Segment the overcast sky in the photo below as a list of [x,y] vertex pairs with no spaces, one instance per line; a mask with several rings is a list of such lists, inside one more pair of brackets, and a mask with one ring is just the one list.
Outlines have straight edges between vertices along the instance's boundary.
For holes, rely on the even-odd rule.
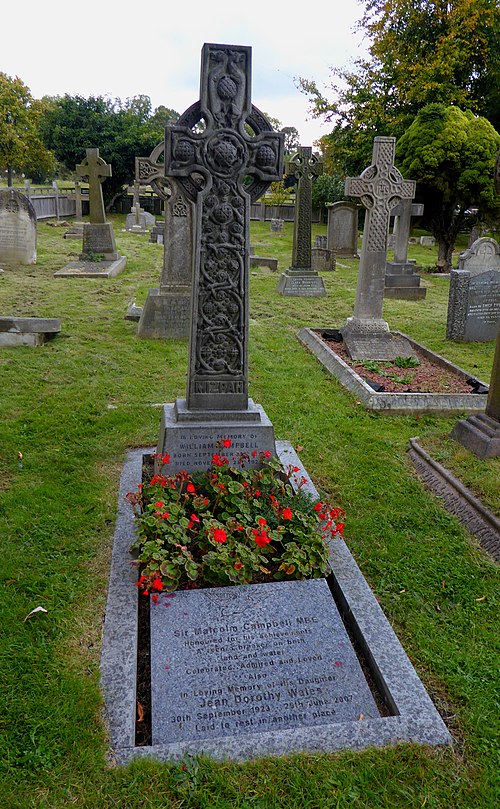
[[294,76],[314,79],[322,89],[329,82],[330,65],[341,66],[365,52],[366,41],[352,30],[364,11],[361,0],[316,0],[310,4],[269,0],[228,1],[224,0],[167,0],[152,2],[136,0],[85,0],[80,4],[59,0],[12,0],[3,3],[1,18],[0,70],[11,77],[18,76],[30,89],[35,99],[47,95],[101,95],[123,99],[141,94],[149,96],[154,107],[164,105],[181,113],[199,98],[200,55],[203,42],[252,46],[252,101],[258,108],[281,121],[283,126],[296,126],[302,145],[309,145],[332,127],[311,118],[306,97],[294,85]]

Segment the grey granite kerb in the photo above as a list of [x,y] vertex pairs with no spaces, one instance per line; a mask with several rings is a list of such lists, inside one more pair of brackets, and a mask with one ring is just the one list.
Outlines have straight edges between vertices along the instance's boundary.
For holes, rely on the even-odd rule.
[[[187,755],[204,754],[219,760],[231,759],[244,760],[266,755],[284,755],[300,752],[330,752],[348,748],[357,750],[406,742],[430,745],[449,745],[451,737],[352,556],[345,542],[336,539],[331,546],[331,564],[334,574],[330,585],[349,628],[365,648],[372,675],[393,715],[361,721],[335,723],[310,727],[248,734],[244,737],[220,737],[199,741],[138,747],[134,746],[137,636],[137,573],[132,567],[128,549],[133,539],[134,521],[132,510],[123,497],[140,481],[144,450],[134,450],[128,454],[121,478],[116,528],[110,574],[101,664],[101,680],[105,703],[105,720],[109,733],[112,755],[117,764],[125,764],[138,757],[152,757],[162,760],[173,760]],[[277,442],[278,454],[283,464],[298,466],[295,483],[304,475],[307,490],[317,497],[316,490],[296,453],[288,442]]]

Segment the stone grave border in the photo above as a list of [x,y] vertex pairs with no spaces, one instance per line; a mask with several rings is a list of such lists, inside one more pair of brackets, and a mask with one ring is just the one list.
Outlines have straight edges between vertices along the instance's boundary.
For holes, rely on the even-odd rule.
[[[133,567],[129,549],[134,533],[134,518],[132,508],[125,499],[126,492],[135,490],[141,479],[143,456],[152,453],[154,448],[130,450],[124,463],[119,490],[118,509],[109,581],[101,660],[101,685],[104,697],[104,720],[108,730],[112,760],[121,766],[139,757],[153,757],[167,762],[189,755],[203,754],[219,760],[246,760],[267,755],[284,755],[301,752],[331,752],[347,749],[359,750],[406,742],[430,745],[449,745],[453,740],[345,543],[339,539],[332,542],[330,559],[334,573],[328,577],[329,586],[344,621],[363,655],[371,676],[391,715],[369,720],[333,724],[161,745],[135,746],[138,606],[137,570]],[[289,464],[299,467],[297,478],[306,477],[306,490],[318,498],[318,493],[290,443],[279,440],[276,444],[278,455],[285,466]]]
[[[312,328],[304,328],[297,334],[298,340],[311,351],[328,371],[340,381],[343,386],[353,393],[366,409],[396,413],[429,412],[441,413],[447,415],[454,413],[471,413],[484,412],[487,400],[487,394],[464,393],[455,394],[375,392],[359,374],[354,370],[319,337]],[[391,333],[406,339],[411,346],[421,351],[426,357],[442,367],[454,372],[464,379],[488,387],[485,383],[475,377],[401,332],[395,331]]]

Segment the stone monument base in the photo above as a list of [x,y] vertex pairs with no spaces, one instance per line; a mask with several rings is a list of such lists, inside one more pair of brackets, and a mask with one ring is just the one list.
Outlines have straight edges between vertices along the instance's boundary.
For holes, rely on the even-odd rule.
[[[259,453],[268,451],[275,455],[276,451],[273,426],[262,407],[249,398],[247,411],[217,411],[187,410],[186,399],[177,399],[175,403],[164,404],[163,409],[157,451],[163,457],[167,452],[170,457],[170,463],[163,467],[159,463],[158,472],[162,468],[171,475],[181,470],[189,472],[209,470],[213,455],[217,453],[225,455],[231,463],[237,463],[241,453],[249,454],[249,466],[258,467],[260,463]],[[222,439],[231,439],[231,447],[223,450],[216,445]]]
[[74,276],[86,278],[105,277],[112,277],[117,275],[125,269],[126,263],[126,257],[118,255],[118,259],[111,261],[106,260],[98,262],[88,261],[83,260],[71,262],[62,269],[53,274],[56,277],[72,277]]
[[0,317],[0,346],[10,347],[21,346],[36,346],[43,345],[46,339],[50,339],[60,332],[61,327],[60,320],[55,318],[17,317]]
[[110,261],[115,261],[120,258],[120,254],[116,248],[115,238],[113,228],[111,223],[85,223],[83,230],[83,244],[80,259],[84,260],[88,257],[92,258],[92,255],[103,255],[105,260]]
[[318,297],[326,295],[326,291],[322,277],[315,271],[288,269],[280,275],[276,288],[279,293],[286,296],[307,297]]
[[383,320],[360,320],[351,316],[340,330],[350,358],[357,361],[392,361],[398,357],[416,357],[415,352],[408,341],[400,335],[395,335],[390,332],[387,323]]
[[137,333],[138,337],[154,339],[177,338],[189,338],[191,307],[191,291],[167,292],[157,288],[151,288],[148,293],[139,321]]
[[264,267],[268,267],[272,272],[278,272],[278,261],[277,259],[258,256],[254,255],[250,255],[250,268]]
[[64,235],[64,239],[73,239],[82,238],[83,236],[84,225],[85,223],[81,221],[74,221],[69,229],[70,230],[65,231]]
[[449,436],[472,452],[481,459],[500,456],[500,423],[486,414],[481,413],[468,418],[459,420],[454,426]]
[[384,298],[411,300],[423,300],[426,296],[426,288],[420,286],[421,280],[420,276],[415,271],[417,268],[414,262],[410,261],[406,263],[387,262],[386,268]]

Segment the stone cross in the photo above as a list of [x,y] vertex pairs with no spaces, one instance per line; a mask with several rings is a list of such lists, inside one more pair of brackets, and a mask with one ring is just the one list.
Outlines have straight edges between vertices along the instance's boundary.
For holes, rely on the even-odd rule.
[[[283,134],[273,132],[270,123],[251,103],[251,47],[205,44],[202,51],[200,104],[196,111],[196,118],[205,122],[205,131],[196,133],[190,124],[167,126],[165,143],[165,175],[178,181],[188,198],[196,202],[196,227],[193,275],[193,300],[188,381],[186,402],[188,411],[248,411],[248,286],[249,264],[249,202],[262,194],[271,182],[281,178],[283,161]],[[245,123],[249,124],[252,134],[245,131]]]
[[76,217],[75,221],[81,222],[82,218],[82,198],[80,182],[75,180],[75,207]]
[[311,232],[312,210],[312,178],[323,174],[323,164],[316,156],[312,155],[312,147],[299,146],[298,150],[286,163],[287,173],[293,175],[298,181],[295,206],[295,221],[293,237],[292,260],[292,269],[311,269]]
[[412,203],[410,199],[403,199],[392,211],[392,215],[397,217],[397,224],[395,228],[394,263],[406,265],[408,260],[408,240],[410,232],[411,222],[411,217],[422,216],[425,207],[421,204]]
[[388,324],[382,319],[385,279],[387,243],[391,210],[403,200],[412,199],[415,192],[415,181],[406,181],[394,165],[395,137],[375,137],[373,147],[372,164],[357,178],[345,178],[345,194],[360,198],[366,211],[355,304],[353,316],[347,320],[341,331],[347,350],[352,359],[369,360],[391,360],[398,356],[411,356],[413,352],[408,341],[390,335]]
[[89,187],[90,223],[95,224],[101,224],[106,222],[104,204],[101,185],[104,180],[112,176],[111,166],[104,161],[99,155],[99,149],[95,148],[93,149],[86,149],[86,157],[84,161],[76,166],[77,174],[83,178],[88,179]]

